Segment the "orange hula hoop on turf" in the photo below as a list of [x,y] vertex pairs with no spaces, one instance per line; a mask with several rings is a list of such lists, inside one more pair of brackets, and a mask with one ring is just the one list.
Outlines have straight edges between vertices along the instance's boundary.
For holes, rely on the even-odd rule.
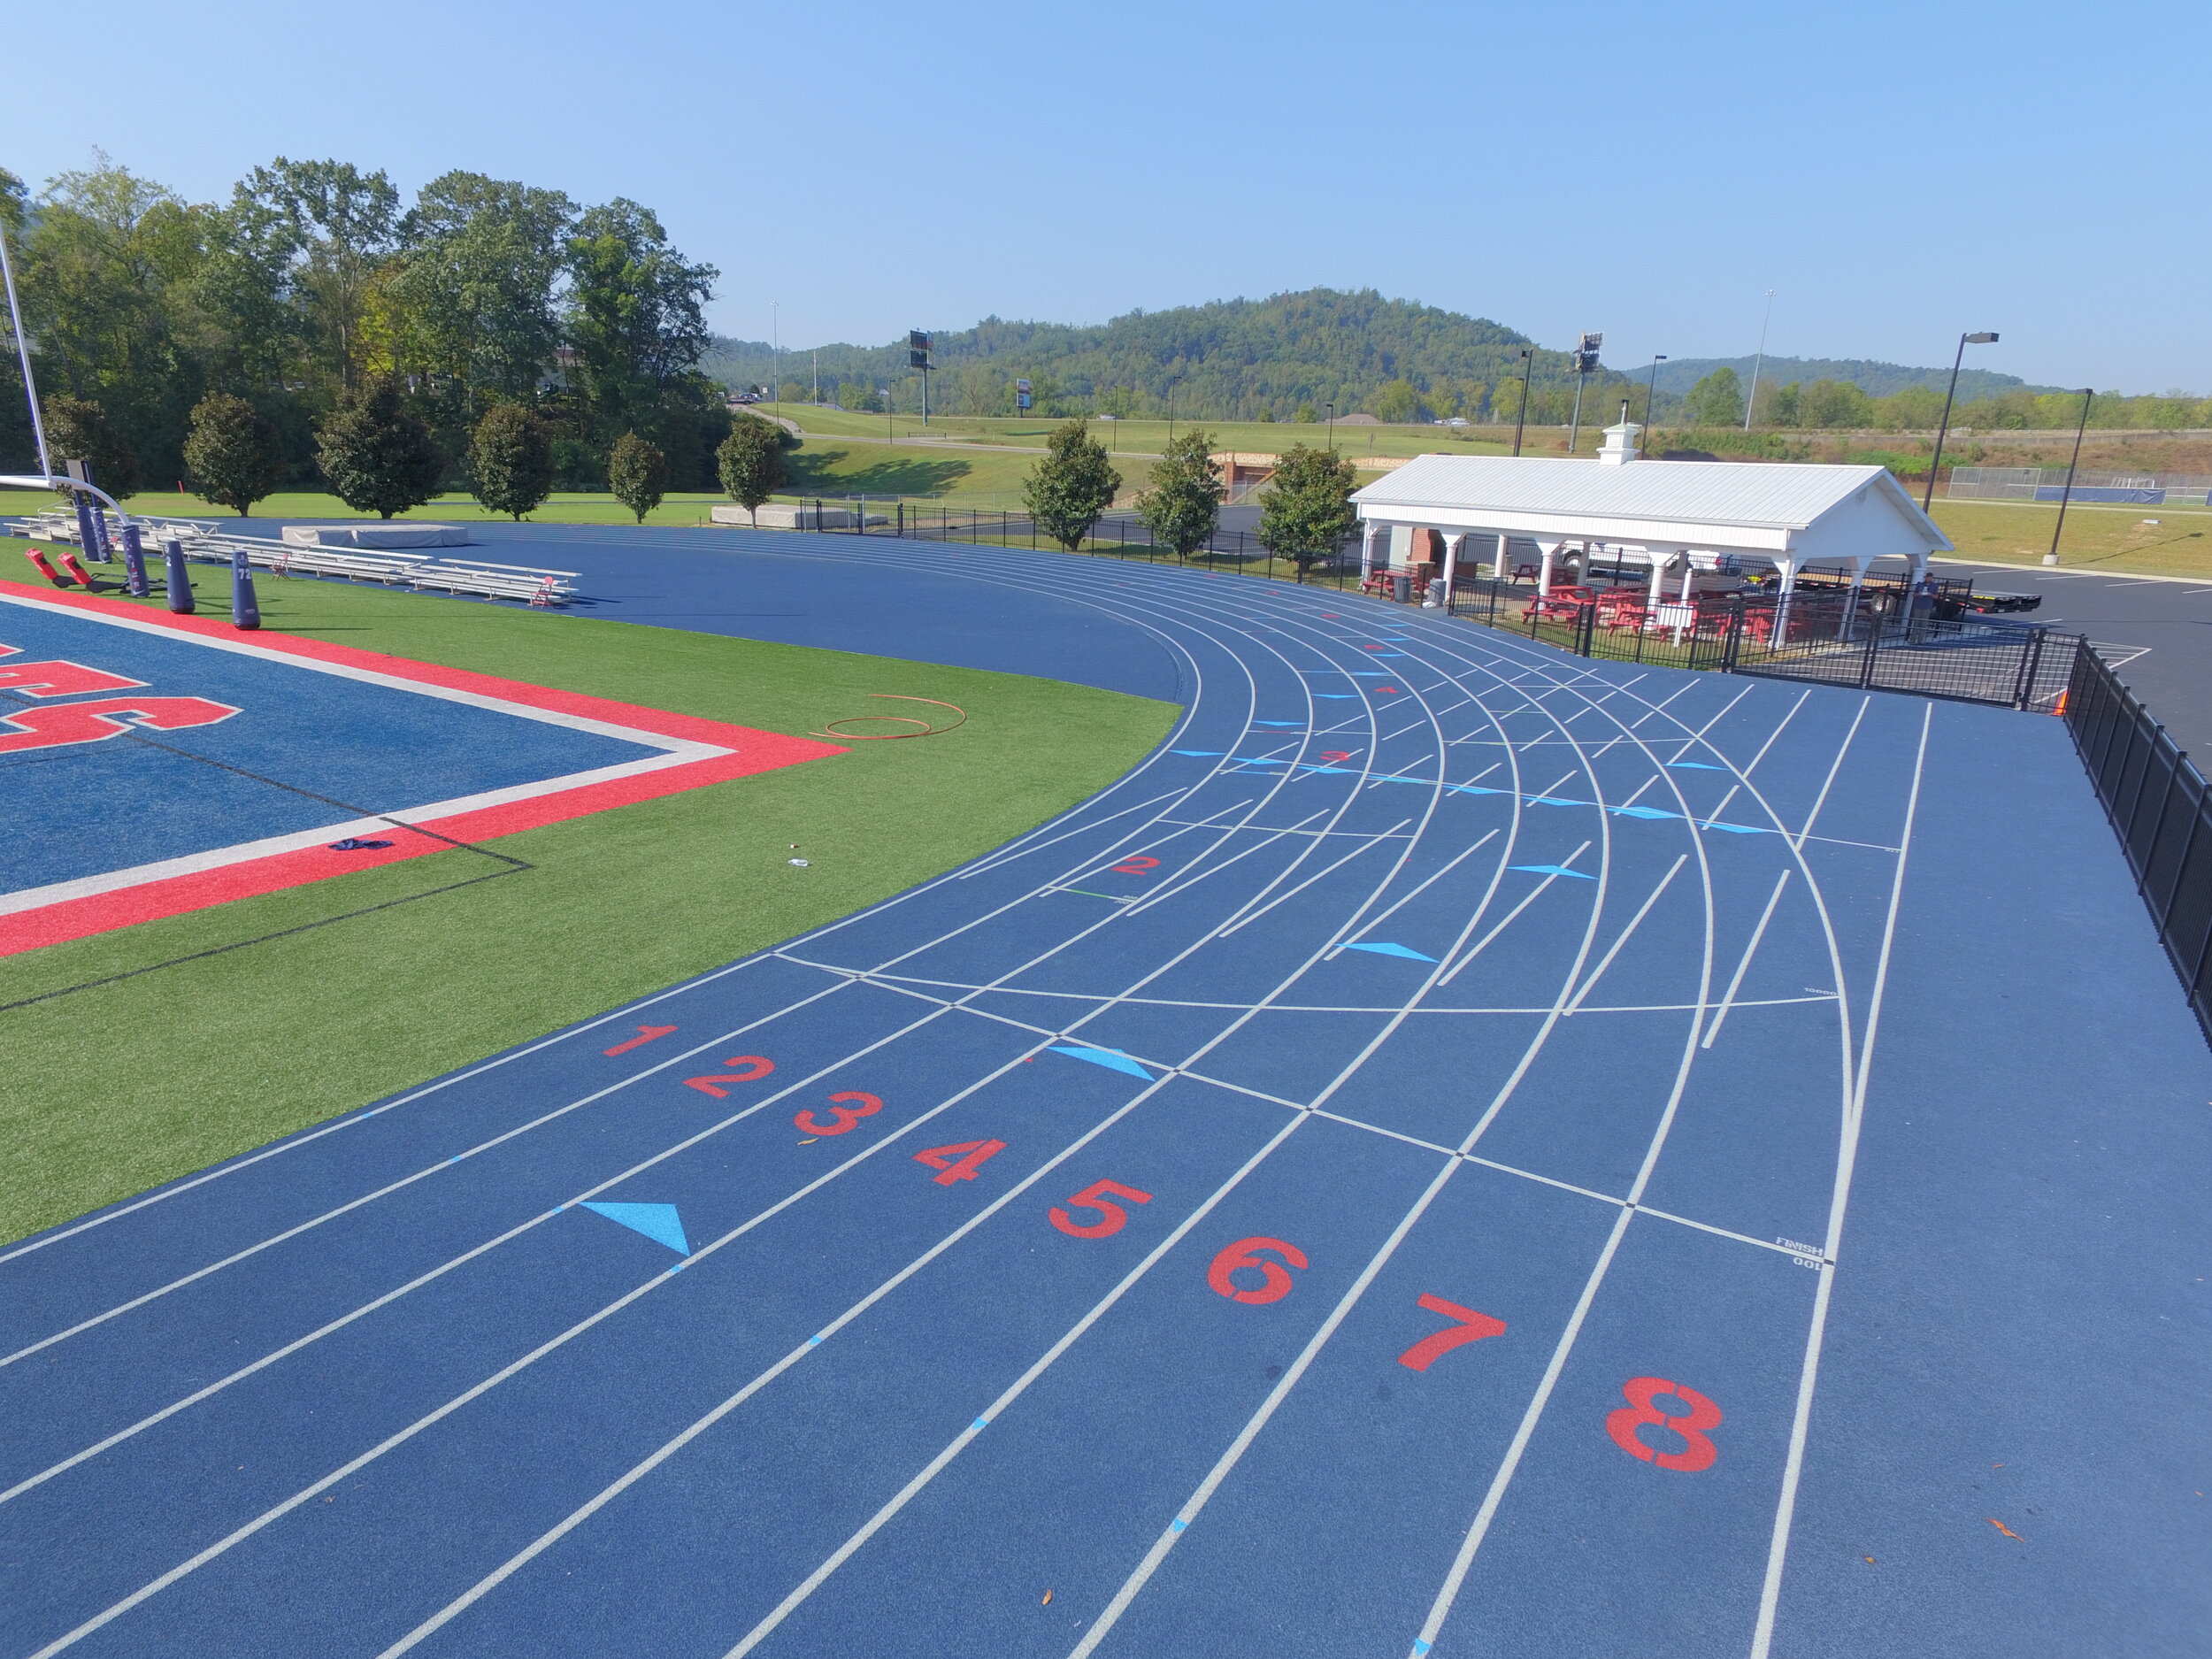
[[[929,719],[889,714],[843,717],[826,722],[824,730],[809,733],[818,737],[851,741],[897,741],[943,734],[965,724],[968,715],[957,706],[940,700],[895,694],[866,694],[872,698],[919,702],[950,710],[960,718],[949,725],[937,727]],[[856,733],[841,731],[842,726],[862,720],[898,723],[919,726],[919,730],[897,733]]]

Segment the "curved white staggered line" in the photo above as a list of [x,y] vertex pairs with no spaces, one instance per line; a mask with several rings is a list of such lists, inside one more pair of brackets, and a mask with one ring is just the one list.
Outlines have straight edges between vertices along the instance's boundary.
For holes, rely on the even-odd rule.
[[[568,1112],[605,1098],[634,1083],[649,1078],[707,1049],[733,1041],[743,1034],[758,1029],[773,1019],[780,1018],[814,1001],[824,993],[818,992],[794,998],[781,1007],[745,1025],[693,1048],[649,1064],[615,1084],[594,1092],[580,1100],[545,1114],[518,1127],[500,1133],[464,1149],[461,1153],[442,1158],[407,1176],[388,1183],[365,1194],[333,1208],[295,1225],[287,1228],[219,1259],[108,1309],[98,1314],[86,1317],[65,1328],[0,1357],[0,1368],[95,1327],[121,1315],[136,1310],[190,1285],[203,1280],[219,1271],[243,1262],[265,1250],[294,1239],[328,1221],[335,1219],[363,1206],[412,1185],[417,1181],[435,1174],[456,1163],[461,1162],[513,1139],[520,1134],[565,1116]],[[179,1187],[178,1191],[188,1190],[219,1175],[246,1167],[248,1163],[256,1163],[295,1145],[304,1144],[306,1140],[318,1139],[322,1134],[366,1119],[380,1112],[434,1092],[457,1079],[445,1079],[416,1091],[402,1099],[354,1116],[320,1131],[314,1132],[303,1139],[288,1141],[252,1158],[200,1177]],[[961,933],[996,918],[1022,903],[1038,896],[1050,887],[1065,880],[1075,870],[1087,867],[1100,861],[1100,855],[1092,855],[1058,877],[1021,894],[963,925],[890,960],[894,963],[940,945]],[[791,943],[799,944],[825,936],[868,916],[879,914],[891,905],[941,885],[952,872],[948,872],[879,904],[802,936]],[[698,988],[704,983],[715,980],[745,967],[774,958],[777,952],[772,950],[760,953],[708,975],[704,979],[689,981],[681,987],[674,987],[651,1000],[657,1001]],[[603,1025],[607,1019],[618,1018],[629,1010],[626,1009],[588,1025],[575,1028],[545,1042],[532,1047],[526,1053],[535,1053],[595,1026]],[[1189,795],[1211,780],[1220,768],[1210,770],[1208,776],[1171,797],[1178,800],[1187,799]],[[519,1056],[511,1056],[472,1069],[460,1075],[464,1078],[477,1076]],[[128,1210],[111,1212],[78,1227],[69,1230],[71,1233],[85,1231],[103,1220],[118,1218]],[[1244,732],[1248,736],[1252,729],[1253,710],[1256,709],[1256,687],[1253,687],[1255,701],[1248,703]],[[127,1208],[134,1210],[156,1201],[157,1194]],[[1126,779],[1127,774],[1110,787],[1118,787]],[[1148,766],[1157,757],[1156,754],[1144,764]],[[65,1234],[48,1239],[44,1242],[53,1242]],[[27,1248],[12,1253],[15,1255],[27,1254]],[[1250,675],[1247,671],[1247,683],[1250,686]],[[0,1256],[0,1263],[11,1258]],[[648,1004],[633,1004],[632,1008]]]
[[[575,1327],[518,1361],[439,1408],[435,1412],[404,1429],[301,1492],[220,1540],[123,1600],[117,1602],[41,1650],[35,1659],[46,1659],[47,1655],[59,1652],[118,1617],[220,1555],[327,1488],[417,1434],[488,1391],[535,1360],[618,1310],[642,1296],[657,1286],[666,1282],[670,1275],[663,1274],[639,1286],[620,1302],[592,1316],[586,1324]],[[849,1311],[847,1318],[855,1317],[868,1306],[910,1277],[930,1259],[969,1232],[986,1217],[1002,1206],[1002,1202],[994,1206],[933,1248],[929,1256],[913,1263],[899,1276],[879,1288],[867,1302]],[[1113,1118],[1096,1126],[1074,1146],[1068,1148],[1007,1195],[1005,1202],[1010,1202],[1011,1197],[1025,1190],[1037,1179],[1079,1148],[1134,1107],[1137,1102],[1133,1102]],[[814,1345],[810,1343],[788,1356],[771,1371],[779,1376]],[[1326,949],[1325,945],[1316,950],[1307,963],[1302,964],[1285,980],[1285,984],[1292,983],[1298,975],[1309,971],[1313,963],[1319,960]],[[1205,1048],[1210,1048],[1225,1039],[1244,1023],[1240,1019],[1214,1038]],[[732,1234],[707,1248],[693,1253],[692,1262],[737,1235]],[[773,1378],[765,1374],[747,1387],[746,1398]],[[1148,1098],[1168,1080],[1164,1076],[1139,1096],[1139,1101]],[[985,1085],[980,1081],[962,1093],[961,1098]],[[1002,1073],[1021,1061],[1018,1058],[999,1070]],[[926,1116],[933,1116],[954,1102],[948,1102]],[[1294,1118],[1284,1133],[1305,1119],[1302,1118]],[[887,1138],[877,1147],[889,1143],[894,1137]],[[734,1401],[728,1409],[734,1409]],[[1272,1144],[1279,1144],[1279,1138]],[[748,1227],[757,1223],[748,1223]],[[1517,802],[1515,810],[1519,810]]]

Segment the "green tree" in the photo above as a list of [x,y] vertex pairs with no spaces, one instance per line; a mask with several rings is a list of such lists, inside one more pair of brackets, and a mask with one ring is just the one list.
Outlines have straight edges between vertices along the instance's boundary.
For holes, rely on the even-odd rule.
[[1933,430],[1940,420],[1944,402],[1942,394],[1933,388],[1910,385],[1886,397],[1874,400],[1873,417],[1875,424],[1884,429],[1894,431]]
[[1697,381],[1691,388],[1686,401],[1685,416],[1691,426],[1698,427],[1714,428],[1738,425],[1743,419],[1744,404],[1741,387],[1733,369],[1724,365]]
[[1863,429],[1873,425],[1872,402],[1858,386],[1850,382],[1823,379],[1806,383],[1797,392],[1797,419],[1806,427]]
[[616,498],[632,510],[639,523],[664,500],[668,473],[667,457],[660,449],[633,433],[627,433],[614,444],[607,461],[610,487]]
[[1767,379],[1756,389],[1754,401],[1754,425],[1762,427],[1788,429],[1796,427],[1800,422],[1799,403],[1801,388],[1798,382],[1781,383]]
[[1331,450],[1299,445],[1283,454],[1262,501],[1262,516],[1256,537],[1272,555],[1294,561],[1302,581],[1311,564],[1333,553],[1356,526],[1357,517],[1348,500],[1356,480],[1351,463]]
[[1076,551],[1099,517],[1110,506],[1123,480],[1111,465],[1105,447],[1088,434],[1087,420],[1078,418],[1064,424],[1048,435],[1047,455],[1034,465],[1024,485],[1024,502],[1032,518],[1046,534],[1071,552]]
[[190,475],[204,497],[231,506],[241,517],[250,516],[252,503],[268,495],[285,475],[286,461],[274,426],[245,399],[226,393],[211,393],[194,408],[183,447],[183,457]]
[[357,511],[375,511],[383,520],[429,502],[438,491],[446,464],[426,426],[405,409],[396,382],[379,377],[358,392],[345,396],[319,428],[318,462],[324,477],[342,501]]
[[670,245],[662,224],[650,211],[630,200],[621,198],[582,212],[565,247],[570,283],[564,314],[566,333],[602,442],[625,432],[643,432],[659,438],[661,408],[672,386],[695,368],[711,338],[703,314],[718,273],[711,266],[690,263]]
[[1320,420],[1319,411],[1311,402],[1302,402],[1298,404],[1293,419],[1297,423],[1316,424]]
[[738,504],[746,507],[757,527],[758,506],[766,503],[784,480],[782,430],[755,416],[742,414],[733,419],[729,435],[716,450],[717,469],[724,489]]
[[1217,527],[1220,508],[1225,494],[1220,465],[1211,459],[1212,436],[1194,429],[1178,436],[1166,448],[1162,462],[1153,470],[1148,490],[1136,499],[1139,511],[1155,539],[1185,559],[1207,543]]
[[42,414],[51,457],[58,469],[66,458],[88,462],[92,483],[119,501],[137,492],[142,481],[137,457],[108,419],[105,411],[96,402],[64,396],[44,398]]
[[336,160],[294,161],[280,156],[267,167],[257,166],[235,188],[229,218],[234,227],[252,228],[246,239],[280,263],[286,296],[298,314],[317,368],[328,382],[350,390],[360,377],[365,350],[362,331],[373,280],[398,244],[400,194],[381,170],[367,173]]
[[552,490],[552,459],[550,436],[534,411],[518,403],[503,403],[488,411],[474,426],[469,462],[477,499],[493,511],[507,511],[516,520],[541,505]]
[[1401,377],[1386,382],[1371,396],[1369,401],[1370,411],[1386,424],[1407,424],[1418,419],[1421,405],[1420,396],[1410,382]]

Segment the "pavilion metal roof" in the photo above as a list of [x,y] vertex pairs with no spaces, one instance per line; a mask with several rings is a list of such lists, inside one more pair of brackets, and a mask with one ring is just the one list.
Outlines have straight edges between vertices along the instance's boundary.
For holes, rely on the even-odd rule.
[[1619,466],[1566,458],[1479,457],[1429,454],[1356,491],[1352,498],[1367,517],[1388,517],[1392,510],[1437,509],[1788,530],[1802,529],[1870,484],[1929,530],[1934,545],[1948,544],[1886,467],[1865,465],[1637,460]]

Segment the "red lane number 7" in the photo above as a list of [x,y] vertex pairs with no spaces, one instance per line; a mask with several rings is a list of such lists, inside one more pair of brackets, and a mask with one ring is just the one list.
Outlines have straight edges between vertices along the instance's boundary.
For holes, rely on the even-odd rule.
[[1508,1327],[1504,1321],[1429,1294],[1419,1295],[1417,1304],[1424,1310],[1457,1322],[1419,1340],[1399,1356],[1399,1363],[1418,1371],[1425,1371],[1439,1357],[1455,1348],[1504,1333]]
[[[1108,1194],[1140,1204],[1149,1202],[1153,1194],[1103,1179],[1081,1190],[1069,1200],[1066,1208],[1055,1207],[1048,1212],[1051,1224],[1064,1233],[1080,1239],[1101,1239],[1118,1232],[1129,1220],[1126,1210],[1109,1198]],[[1078,1224],[1069,1210],[1080,1209],[1097,1211],[1102,1218],[1094,1224]]]

